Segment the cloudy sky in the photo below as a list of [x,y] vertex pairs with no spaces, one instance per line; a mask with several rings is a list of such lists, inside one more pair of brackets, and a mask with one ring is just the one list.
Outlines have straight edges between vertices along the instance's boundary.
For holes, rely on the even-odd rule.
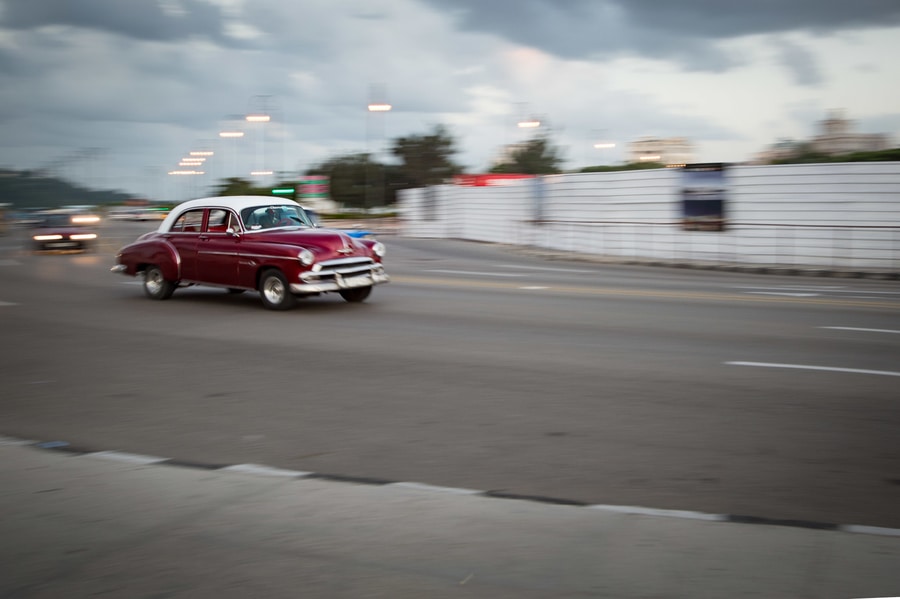
[[[258,170],[298,172],[338,154],[381,150],[396,136],[427,133],[438,123],[446,126],[458,142],[457,160],[471,172],[484,172],[501,146],[526,139],[529,134],[515,124],[524,117],[538,117],[566,158],[566,168],[621,162],[628,142],[643,136],[686,136],[694,145],[696,161],[742,162],[781,138],[808,139],[829,110],[842,109],[860,132],[888,134],[900,146],[900,1],[755,0],[751,2],[632,0],[0,0],[0,168],[43,168],[85,184],[171,200],[205,193],[217,179]],[[183,156],[198,150],[215,150],[201,177],[168,177]],[[390,113],[368,113],[367,103],[378,100],[394,106]],[[246,123],[244,116],[257,111],[272,114],[270,123]],[[221,139],[218,132],[239,127],[247,134],[240,140]],[[614,150],[594,150],[594,141],[615,141]]]

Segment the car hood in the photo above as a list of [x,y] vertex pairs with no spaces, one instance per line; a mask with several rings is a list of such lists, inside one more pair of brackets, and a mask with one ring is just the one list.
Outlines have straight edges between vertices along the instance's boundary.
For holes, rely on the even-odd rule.
[[321,254],[343,254],[347,256],[369,256],[370,252],[367,246],[342,231],[323,229],[287,229],[278,231],[266,231],[265,240],[269,242],[301,246]]

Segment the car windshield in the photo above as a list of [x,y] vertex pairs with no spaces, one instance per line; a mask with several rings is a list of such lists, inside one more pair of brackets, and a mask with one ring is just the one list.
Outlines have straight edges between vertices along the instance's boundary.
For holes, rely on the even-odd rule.
[[314,227],[313,223],[301,207],[292,205],[262,205],[243,209],[240,214],[247,231],[253,231],[278,227]]
[[61,227],[84,226],[94,223],[89,223],[84,219],[80,219],[75,215],[64,213],[60,213],[58,214],[54,214],[44,215],[36,224],[37,227]]

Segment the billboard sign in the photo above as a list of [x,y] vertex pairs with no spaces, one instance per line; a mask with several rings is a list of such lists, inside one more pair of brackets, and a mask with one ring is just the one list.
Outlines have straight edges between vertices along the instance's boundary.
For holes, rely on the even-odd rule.
[[681,221],[683,230],[704,231],[724,231],[726,226],[726,202],[727,194],[726,167],[725,163],[700,163],[685,165],[682,169],[682,194]]

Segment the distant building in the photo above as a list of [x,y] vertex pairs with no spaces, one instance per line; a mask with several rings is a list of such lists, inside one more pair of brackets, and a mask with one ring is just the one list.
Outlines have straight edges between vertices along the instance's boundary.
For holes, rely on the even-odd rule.
[[631,163],[648,162],[656,162],[671,166],[682,165],[693,162],[693,146],[685,137],[665,138],[645,137],[628,143],[627,162]]
[[802,153],[805,142],[801,142],[791,139],[781,139],[765,150],[756,154],[750,164],[770,164],[780,160],[789,159]]
[[822,120],[817,123],[818,134],[807,141],[780,140],[755,156],[752,162],[756,164],[767,164],[791,158],[808,151],[831,156],[859,152],[870,152],[886,150],[892,146],[888,136],[884,134],[875,134],[857,133],[853,131],[854,122],[845,118],[842,110],[833,110]]
[[853,133],[853,122],[845,118],[842,110],[834,110],[823,120],[818,123],[820,133],[811,139],[811,146],[814,151],[829,155],[844,154],[856,152],[871,152],[889,149],[890,143],[887,135],[883,134]]

